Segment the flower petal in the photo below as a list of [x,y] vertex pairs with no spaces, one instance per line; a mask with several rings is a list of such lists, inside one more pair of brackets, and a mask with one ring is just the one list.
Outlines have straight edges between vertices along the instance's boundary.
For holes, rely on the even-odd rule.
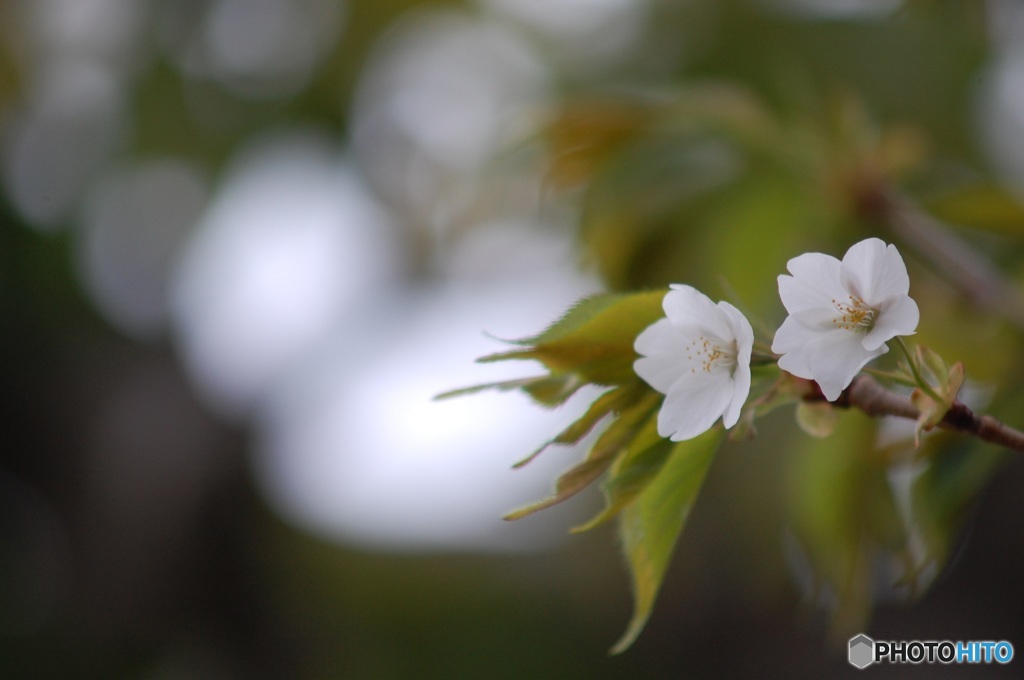
[[835,401],[862,368],[871,360],[887,352],[888,348],[884,345],[872,351],[866,350],[862,344],[860,335],[838,329],[832,332],[821,334],[804,348],[806,362],[814,379],[819,385],[827,401]]
[[744,405],[749,395],[751,384],[751,373],[748,359],[747,363],[738,364],[732,376],[732,390],[731,399],[722,416],[723,424],[727,429],[732,427],[737,423]]
[[805,359],[803,349],[808,344],[812,342],[818,337],[819,333],[802,324],[793,317],[789,315],[776,332],[771,348],[772,352],[783,355],[777,364],[783,369],[794,375],[807,379],[812,379],[810,368]]
[[892,299],[881,308],[874,326],[862,339],[862,344],[865,349],[871,351],[875,350],[894,337],[913,334],[916,330],[920,316],[918,306],[912,298],[904,295]]
[[832,305],[828,307],[818,307],[808,308],[795,312],[791,313],[790,317],[807,328],[819,332],[828,332],[837,328],[842,314],[836,306]]
[[786,265],[792,276],[780,275],[778,281],[780,296],[787,311],[791,313],[815,306],[830,306],[833,298],[845,298],[846,294],[840,283],[840,262],[835,257],[819,253],[806,253],[790,260]]
[[904,261],[894,245],[887,245],[879,238],[869,238],[850,247],[842,261],[840,276],[842,286],[873,307],[893,297],[907,295],[909,291],[909,278]]
[[749,394],[751,382],[750,362],[754,339],[753,330],[748,320],[737,308],[725,301],[720,301],[717,306],[724,311],[735,340],[737,349],[736,364],[732,377],[733,381],[733,389],[732,398],[723,416],[723,423],[726,428],[731,428],[738,421],[741,410]]
[[738,309],[728,302],[720,301],[717,306],[722,312],[729,329],[729,334],[721,339],[728,341],[735,340],[737,349],[737,360],[740,365],[749,365],[750,357],[754,340],[754,333],[751,325],[744,315]]
[[810,380],[814,377],[808,364],[806,355],[802,352],[798,351],[794,351],[779,358],[778,366],[782,369],[795,376]]
[[732,339],[729,327],[723,312],[707,296],[690,286],[682,284],[672,284],[663,301],[663,307],[670,322],[686,335],[695,339],[702,335],[725,340]]
[[689,341],[668,319],[661,318],[639,334],[634,343],[634,349],[643,356],[634,362],[634,371],[657,391],[667,394],[672,385],[685,373],[689,373],[693,362],[686,359],[685,348]]
[[733,380],[725,373],[720,371],[685,373],[671,388],[658,415],[658,433],[663,437],[670,437],[672,441],[682,441],[694,438],[708,430],[725,411],[733,397]]

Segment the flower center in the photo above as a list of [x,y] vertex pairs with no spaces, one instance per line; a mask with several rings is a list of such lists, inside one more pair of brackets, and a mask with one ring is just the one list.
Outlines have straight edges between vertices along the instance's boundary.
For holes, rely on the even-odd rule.
[[839,328],[855,332],[865,332],[871,329],[874,325],[879,310],[870,307],[860,298],[854,295],[849,295],[847,301],[832,299],[832,303],[841,315],[832,319],[833,324]]
[[702,335],[690,342],[686,349],[688,359],[697,365],[691,368],[691,373],[695,373],[699,370],[709,374],[716,367],[722,367],[730,371],[737,365],[737,346],[735,340],[727,342],[714,337],[710,338]]

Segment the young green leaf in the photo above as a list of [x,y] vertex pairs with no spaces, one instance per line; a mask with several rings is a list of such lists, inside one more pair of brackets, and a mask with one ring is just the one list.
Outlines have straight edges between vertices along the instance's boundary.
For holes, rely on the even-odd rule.
[[611,650],[614,655],[623,652],[633,643],[644,627],[652,611],[656,597],[676,543],[722,438],[722,430],[715,428],[695,439],[677,443],[668,459],[657,475],[636,498],[624,507],[619,516],[619,532],[632,577],[634,596],[634,613],[624,634]]
[[614,462],[602,487],[606,501],[606,506],[599,514],[587,522],[572,529],[572,533],[580,533],[596,527],[613,518],[646,487],[662,468],[677,443],[659,436],[657,432],[657,413],[654,413],[633,439],[625,453]]
[[600,420],[611,414],[616,414],[623,411],[642,397],[645,391],[641,382],[637,381],[634,383],[614,388],[607,391],[594,401],[585,413],[561,432],[528,456],[513,466],[517,468],[522,467],[533,460],[551,445],[573,445],[577,443],[593,429]]
[[507,514],[504,519],[515,520],[564,501],[571,497],[596,480],[609,468],[615,459],[627,446],[643,423],[648,419],[660,396],[654,393],[648,393],[644,398],[624,411],[602,434],[591,449],[586,459],[560,476],[556,483],[555,493],[547,498]]
[[632,346],[638,334],[664,314],[661,305],[665,290],[630,294],[610,294],[594,296],[581,300],[563,317],[539,335],[515,342],[520,348],[480,358],[482,362],[523,359],[540,361],[553,374],[576,373],[583,381],[603,385],[616,385],[634,380],[633,363],[637,356]]
[[542,405],[552,407],[561,405],[566,401],[584,384],[574,375],[570,374],[552,375],[547,375],[482,384],[448,391],[435,396],[434,400],[441,400],[470,395],[487,390],[509,391],[519,389],[530,395],[534,400]]

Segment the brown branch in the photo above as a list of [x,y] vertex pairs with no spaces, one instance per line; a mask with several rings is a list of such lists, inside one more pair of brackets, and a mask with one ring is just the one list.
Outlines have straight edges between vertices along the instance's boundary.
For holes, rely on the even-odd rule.
[[906,241],[914,244],[917,251],[929,259],[937,271],[942,273],[947,281],[952,282],[966,299],[991,313],[999,314],[1020,328],[1024,328],[1024,299],[1019,289],[1000,272],[998,268],[981,253],[945,225],[916,207],[907,199],[894,201],[891,216],[891,229]]
[[[920,414],[908,397],[889,391],[868,375],[862,375],[857,377],[832,405],[840,407],[857,408],[871,417],[892,416],[916,420]],[[939,428],[971,435],[1014,451],[1024,453],[1024,433],[1008,426],[989,415],[978,415],[957,400],[938,425]],[[825,401],[815,382],[811,384],[814,390],[805,397],[805,401]]]

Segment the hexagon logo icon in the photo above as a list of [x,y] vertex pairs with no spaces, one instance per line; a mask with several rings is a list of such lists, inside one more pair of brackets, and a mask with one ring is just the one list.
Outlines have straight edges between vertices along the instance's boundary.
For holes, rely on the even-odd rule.
[[863,634],[859,634],[849,640],[848,659],[850,664],[859,669],[863,669],[874,662],[874,640]]

